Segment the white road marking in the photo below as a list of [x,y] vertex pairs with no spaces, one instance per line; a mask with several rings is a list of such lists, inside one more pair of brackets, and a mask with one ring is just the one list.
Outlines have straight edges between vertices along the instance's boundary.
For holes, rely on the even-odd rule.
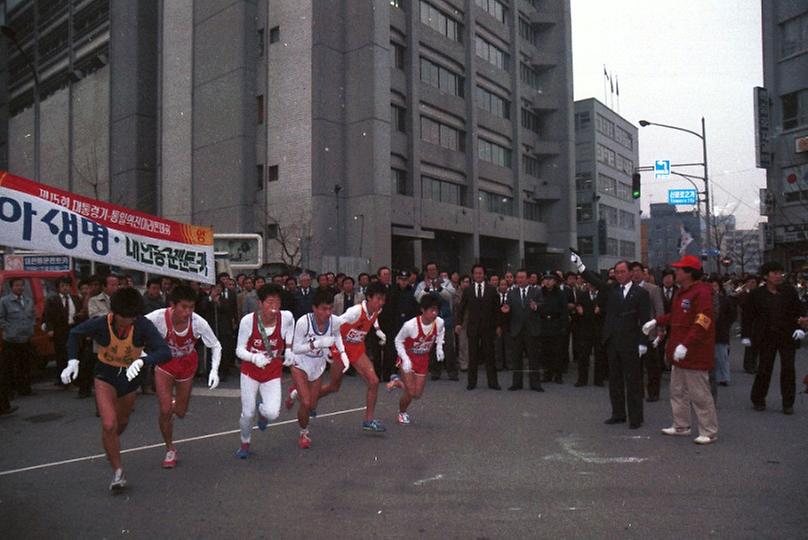
[[[89,461],[106,457],[104,453],[48,463],[27,467],[3,471],[0,471],[0,477],[19,473],[49,468],[78,462]],[[208,434],[177,440],[175,444],[191,442],[240,433],[239,429]],[[366,410],[366,407],[359,407],[322,414],[318,414],[317,419],[321,418],[337,416]],[[164,442],[154,444],[146,445],[121,451],[121,454],[132,453],[162,447],[164,446]],[[272,428],[294,423],[296,423],[297,419],[283,421],[269,424],[267,428]],[[259,428],[255,425],[254,430]]]
[[444,474],[439,474],[437,475],[429,478],[418,480],[413,483],[413,485],[419,486],[433,481],[439,480],[444,478]]
[[590,452],[585,452],[577,449],[578,442],[576,437],[565,437],[557,439],[557,441],[567,455],[553,454],[544,457],[545,460],[552,460],[572,462],[581,461],[585,463],[596,464],[633,463],[641,463],[649,460],[648,458],[630,457],[602,457]]

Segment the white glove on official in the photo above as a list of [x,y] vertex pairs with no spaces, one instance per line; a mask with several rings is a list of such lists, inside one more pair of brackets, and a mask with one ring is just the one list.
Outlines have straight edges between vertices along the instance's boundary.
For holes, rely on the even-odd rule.
[[680,344],[675,348],[673,356],[673,360],[678,362],[682,360],[686,357],[688,350],[684,345]]
[[283,365],[288,367],[293,365],[294,363],[295,357],[293,351],[288,346],[285,350],[284,355],[284,360]]
[[218,371],[219,370],[211,369],[208,380],[209,389],[212,390],[219,386],[220,381]]
[[657,324],[656,320],[652,319],[645,323],[642,327],[642,332],[646,335],[650,335],[651,332],[656,328]]
[[404,373],[411,373],[412,371],[412,363],[410,359],[408,358],[404,358],[401,362],[401,368]]
[[375,333],[379,340],[379,345],[384,346],[386,343],[386,337],[385,333],[381,330],[377,329]]
[[577,269],[580,272],[584,272],[586,268],[582,260],[578,254],[573,252],[571,255],[570,259],[573,264]]
[[75,359],[70,359],[72,360],[68,360],[68,364],[66,368],[64,368],[61,374],[61,379],[63,384],[70,384],[77,377],[79,370],[79,360]]
[[658,346],[661,340],[661,339],[659,336],[655,338],[652,343],[652,347],[656,349]]
[[350,367],[350,362],[347,353],[343,352],[340,354],[340,358],[344,366],[342,370],[342,374],[343,373],[347,372]]
[[640,345],[639,344],[638,349],[639,356],[644,356],[647,352],[648,349],[646,345]]
[[250,361],[254,364],[260,369],[266,367],[269,363],[269,358],[263,353],[253,353],[250,359]]
[[436,358],[437,362],[443,362],[445,358],[445,354],[442,347],[440,346],[436,346]]
[[795,330],[791,338],[797,341],[800,341],[804,339],[806,335],[805,331],[801,330],[802,329],[799,329]]
[[138,358],[130,364],[130,365],[127,369],[126,374],[127,378],[130,382],[136,378],[140,372],[144,364],[142,359]]
[[335,337],[331,336],[321,336],[313,339],[313,347],[319,349],[324,348],[328,348],[335,344]]
[[746,347],[751,347],[752,345],[751,340],[748,338],[742,338],[741,341],[742,345]]

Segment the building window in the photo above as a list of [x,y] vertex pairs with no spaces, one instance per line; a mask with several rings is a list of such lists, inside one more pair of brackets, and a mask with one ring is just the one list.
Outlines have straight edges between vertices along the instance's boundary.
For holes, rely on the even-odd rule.
[[406,132],[406,109],[398,105],[391,104],[391,126],[393,131]]
[[613,238],[607,238],[606,247],[606,255],[618,256],[618,248],[619,244],[617,239]]
[[617,154],[615,168],[620,171],[626,174],[631,175],[634,169],[634,165],[633,160],[619,154]]
[[406,175],[406,171],[400,169],[392,168],[391,171],[392,185],[393,193],[401,195],[409,195],[409,191],[407,188]]
[[629,230],[635,230],[635,215],[632,213],[624,210],[620,210],[619,219],[619,227]]
[[602,204],[599,206],[600,212],[600,218],[605,221],[608,225],[615,226],[619,225],[618,211],[617,209],[608,205]]
[[521,61],[520,66],[520,79],[522,82],[535,90],[539,90],[539,81],[538,74],[527,64]]
[[576,191],[591,191],[593,186],[592,182],[593,178],[591,171],[583,170],[576,171]]
[[575,113],[575,129],[578,130],[587,129],[591,124],[591,117],[590,112],[586,111],[585,112]]
[[426,176],[422,176],[422,198],[439,202],[461,206],[464,205],[465,197],[465,187],[454,183]]
[[505,52],[478,35],[475,38],[475,47],[477,56],[485,60],[491,64],[503,70],[507,70],[509,65],[509,55]]
[[459,29],[460,24],[424,0],[420,0],[420,19],[422,23],[448,38],[454,41],[461,42],[461,33]]
[[492,213],[494,213],[511,216],[514,214],[514,209],[513,198],[494,193],[484,191],[480,189],[479,194],[480,208]]
[[618,183],[616,179],[603,174],[598,174],[598,190],[599,192],[613,197],[617,197],[617,185]]
[[420,68],[420,76],[422,81],[443,91],[459,97],[463,97],[463,77],[454,73],[447,69],[427,59],[422,57]]
[[503,98],[477,85],[476,89],[475,96],[478,107],[496,116],[506,119],[510,118],[509,110],[510,108],[510,103]]
[[500,22],[504,23],[506,18],[507,9],[499,0],[475,0],[476,5],[478,6]]
[[628,149],[633,149],[633,135],[619,126],[616,126],[615,133],[615,140],[620,144]]
[[618,199],[630,202],[633,201],[632,194],[632,186],[626,183],[622,182],[618,182],[617,187],[617,197]]
[[591,222],[593,217],[593,207],[592,203],[578,203],[576,206],[576,219],[578,223]]
[[280,37],[280,31],[278,26],[277,26],[270,29],[269,38],[269,43],[271,44],[276,43],[279,41]]
[[616,167],[616,153],[612,150],[598,143],[596,151],[597,157],[598,162],[603,163],[610,166],[614,168]]
[[269,167],[268,176],[268,182],[275,182],[279,180],[279,166],[277,165],[273,165]]
[[619,256],[628,259],[635,259],[635,242],[629,241],[619,240]]
[[264,183],[264,165],[262,164],[258,164],[256,168],[257,180],[257,185],[258,189],[263,189]]
[[528,109],[523,107],[521,111],[521,126],[526,129],[539,135],[539,117]]
[[264,120],[264,96],[259,94],[256,98],[257,112],[257,124],[263,124]]
[[421,139],[426,142],[452,150],[457,151],[464,151],[464,132],[453,127],[443,124],[425,116],[421,116]]
[[511,168],[511,150],[505,147],[480,138],[478,141],[478,158],[483,161],[485,161],[504,167]]
[[801,126],[808,125],[808,89],[805,89],[781,96],[782,104],[782,119],[783,129],[787,130],[796,128]]
[[540,177],[540,167],[539,160],[536,158],[527,154],[522,154],[522,166],[524,173],[531,177],[538,178]]
[[524,19],[520,17],[519,20],[519,35],[526,41],[536,47],[538,47],[538,34],[531,23]]
[[577,239],[578,252],[583,255],[593,255],[593,236],[587,236],[583,237],[579,236]]
[[614,139],[615,135],[615,126],[613,122],[607,119],[598,113],[596,116],[596,127],[597,131],[605,135],[611,139]]
[[523,219],[536,222],[541,222],[542,220],[541,206],[537,202],[533,202],[523,201]]
[[405,47],[395,42],[390,42],[390,51],[391,59],[390,57],[391,67],[398,69],[404,69],[405,54]]
[[782,41],[781,48],[781,56],[784,57],[790,56],[798,52],[808,49],[808,13],[804,13],[781,24],[782,28],[781,37]]
[[262,28],[257,31],[257,53],[258,57],[262,57],[264,53],[265,44],[264,39],[265,38],[264,29]]

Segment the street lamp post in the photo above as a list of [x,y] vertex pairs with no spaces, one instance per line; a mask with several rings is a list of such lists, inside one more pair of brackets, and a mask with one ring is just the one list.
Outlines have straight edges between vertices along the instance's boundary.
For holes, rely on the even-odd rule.
[[703,167],[703,177],[701,178],[704,182],[705,214],[707,225],[706,243],[708,255],[708,262],[710,259],[710,253],[712,246],[711,233],[710,229],[712,221],[712,209],[710,199],[707,152],[705,118],[701,117],[701,134],[685,128],[642,120],[638,121],[641,127],[654,126],[680,131],[690,134],[699,138],[702,142],[703,160],[701,164]]
[[40,182],[40,83],[37,71],[30,58],[22,48],[17,38],[16,33],[11,27],[2,24],[0,31],[4,37],[13,43],[26,62],[33,75],[33,79],[34,129],[34,181]]

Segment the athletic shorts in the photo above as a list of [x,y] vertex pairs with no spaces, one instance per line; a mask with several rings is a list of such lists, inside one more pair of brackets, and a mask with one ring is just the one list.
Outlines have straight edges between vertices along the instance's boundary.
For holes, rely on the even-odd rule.
[[158,365],[156,368],[174,377],[175,381],[180,382],[192,379],[195,375],[198,365],[198,356],[195,350],[190,354],[182,357],[172,358],[169,362]]
[[321,377],[326,367],[326,361],[325,357],[318,358],[314,358],[304,355],[295,355],[295,360],[291,367],[295,367],[305,372],[309,382],[315,381]]
[[[421,356],[412,355],[410,358],[412,365],[412,369],[413,373],[421,376],[425,376],[428,371],[429,361],[429,357],[425,355]],[[402,363],[401,359],[397,357],[396,366],[400,368]]]
[[[353,364],[357,362],[361,356],[366,353],[365,341],[357,344],[344,342],[344,345],[346,354],[347,354],[350,364]],[[336,358],[339,358],[339,354],[337,354]]]
[[113,366],[99,361],[95,363],[94,372],[95,378],[111,385],[115,388],[119,398],[127,395],[137,390],[144,382],[145,371],[148,366],[144,365],[139,374],[132,381],[128,381],[126,374],[127,368]]

